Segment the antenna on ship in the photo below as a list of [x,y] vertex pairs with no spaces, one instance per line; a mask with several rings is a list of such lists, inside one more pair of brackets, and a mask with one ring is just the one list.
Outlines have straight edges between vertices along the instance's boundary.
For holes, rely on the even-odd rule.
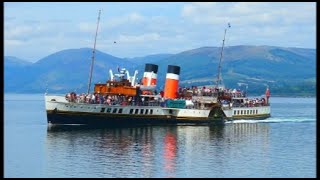
[[223,84],[221,83],[222,81],[221,69],[221,65],[223,54],[223,52],[225,40],[226,33],[228,28],[231,28],[231,26],[229,22],[227,28],[225,28],[224,35],[224,37],[221,50],[220,58],[219,63],[218,70],[217,74],[216,87],[219,88],[219,84]]
[[48,79],[46,82],[46,86],[45,95],[49,94],[48,93]]
[[91,65],[90,69],[89,78],[88,87],[87,94],[89,94],[90,90],[92,76],[93,66],[94,62],[95,54],[96,41],[99,24],[101,11],[100,9],[99,11],[98,20],[97,25],[95,37],[93,52]]

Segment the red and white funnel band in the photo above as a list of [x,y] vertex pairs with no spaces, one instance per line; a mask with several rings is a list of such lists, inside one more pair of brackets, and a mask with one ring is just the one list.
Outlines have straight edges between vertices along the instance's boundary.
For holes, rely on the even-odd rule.
[[147,86],[156,85],[157,79],[157,74],[156,74],[152,72],[144,72],[143,78],[142,82],[143,80],[143,85]]
[[157,74],[156,74],[152,72],[144,72],[143,78],[144,77],[149,77],[147,78],[157,79]]
[[165,87],[164,94],[164,98],[170,99],[174,99],[177,98],[177,93],[179,85],[179,78],[180,68],[181,67],[177,66],[168,65],[168,69],[166,77]]
[[166,79],[180,80],[179,79],[179,75],[171,73],[167,73],[166,75]]
[[156,85],[157,80],[157,76],[158,66],[153,64],[146,64],[145,67],[145,71],[143,76],[142,83],[145,86],[152,86]]

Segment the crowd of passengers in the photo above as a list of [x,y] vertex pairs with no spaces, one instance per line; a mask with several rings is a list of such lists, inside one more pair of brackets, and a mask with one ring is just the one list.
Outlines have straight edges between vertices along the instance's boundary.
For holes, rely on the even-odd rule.
[[[131,105],[135,103],[138,104],[138,103],[143,104],[144,102],[144,97],[140,98],[128,96],[108,95],[103,95],[99,93],[87,94],[81,93],[83,94],[78,95],[74,92],[72,92],[65,95],[66,100],[70,102],[82,103],[99,104],[104,104],[113,105],[117,104],[126,105]],[[176,95],[179,99],[191,100],[192,95],[193,96],[212,96],[216,95],[213,93],[219,93],[218,89],[212,88],[207,88],[205,87],[199,88],[195,86],[190,87],[192,88],[179,88],[179,89]],[[243,97],[244,95],[242,91],[236,90],[234,92],[228,89],[219,92],[222,93],[231,93],[233,97]],[[159,103],[164,102],[165,99],[163,97],[165,92],[161,91],[161,92],[157,94],[157,91],[155,91],[151,93],[159,95],[153,100],[155,100],[159,102]]]
[[182,97],[186,95],[190,94],[193,96],[210,96],[217,97],[217,96],[222,94],[227,95],[233,97],[245,97],[246,95],[246,93],[245,92],[238,89],[232,89],[224,88],[226,89],[221,89],[214,87],[208,87],[202,86],[204,87],[191,86],[193,87],[180,87],[178,91],[178,92]]
[[114,104],[127,105],[131,104],[135,101],[135,97],[127,96],[109,95],[103,95],[99,93],[87,94],[81,93],[83,94],[78,95],[74,92],[73,92],[66,94],[65,99],[70,102],[81,103],[97,104],[101,104],[116,105]]
[[266,106],[268,105],[267,100],[266,102],[265,98],[256,98],[250,99],[246,98],[242,100],[238,100],[234,99],[233,102],[231,102],[228,100],[222,100],[221,102],[224,107],[251,107]]
[[[118,105],[159,105],[165,101],[163,97],[163,91],[162,91],[154,98],[149,99],[148,97],[131,96],[117,95],[103,95],[99,93],[87,94],[81,93],[83,94],[78,95],[74,92],[69,93],[65,95],[66,100],[70,102],[81,103],[99,104]],[[205,88],[207,87],[197,88],[195,85],[191,88],[179,88],[177,95],[178,99],[187,100],[192,100],[192,104],[196,105],[196,104],[200,103],[195,99],[191,99],[190,93],[192,93],[192,96],[209,96],[222,95],[226,95],[230,97],[237,98],[245,97],[245,93],[239,90],[233,89],[229,89],[219,90],[215,88]],[[230,100],[220,100],[224,107],[246,107],[263,106],[268,105],[265,98],[260,98],[250,99],[247,98],[243,99],[233,99],[232,103]],[[152,102],[148,100],[153,100]]]

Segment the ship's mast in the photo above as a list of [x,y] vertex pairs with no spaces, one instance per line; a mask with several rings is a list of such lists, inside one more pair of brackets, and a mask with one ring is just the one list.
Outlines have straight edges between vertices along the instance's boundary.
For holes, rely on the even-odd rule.
[[221,51],[219,63],[218,68],[217,74],[216,87],[218,88],[222,81],[221,69],[221,65],[223,54],[224,46],[225,42],[225,38],[227,30],[227,29],[231,27],[230,24],[231,23],[228,23],[228,27],[226,28],[225,28],[223,41]]
[[97,25],[95,37],[93,52],[92,57],[91,65],[89,74],[89,78],[88,87],[87,94],[89,94],[90,90],[92,75],[93,67],[95,56],[96,41],[99,24],[101,11],[100,9],[99,11],[98,20]]

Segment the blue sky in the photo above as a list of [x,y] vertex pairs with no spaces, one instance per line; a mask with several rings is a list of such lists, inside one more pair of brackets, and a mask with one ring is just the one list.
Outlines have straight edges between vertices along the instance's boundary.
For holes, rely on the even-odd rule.
[[224,31],[229,21],[232,27],[227,31],[226,46],[241,45],[267,45],[289,47],[316,48],[316,2],[285,2],[280,3],[268,2],[173,2],[102,2],[86,3],[80,2],[76,3],[52,2],[5,2],[4,7],[4,56],[13,56],[33,62],[37,61],[46,56],[61,50],[86,47],[93,47],[99,8],[102,10],[96,47],[99,50],[117,57],[136,57],[161,53],[175,53],[206,46],[221,46]]

